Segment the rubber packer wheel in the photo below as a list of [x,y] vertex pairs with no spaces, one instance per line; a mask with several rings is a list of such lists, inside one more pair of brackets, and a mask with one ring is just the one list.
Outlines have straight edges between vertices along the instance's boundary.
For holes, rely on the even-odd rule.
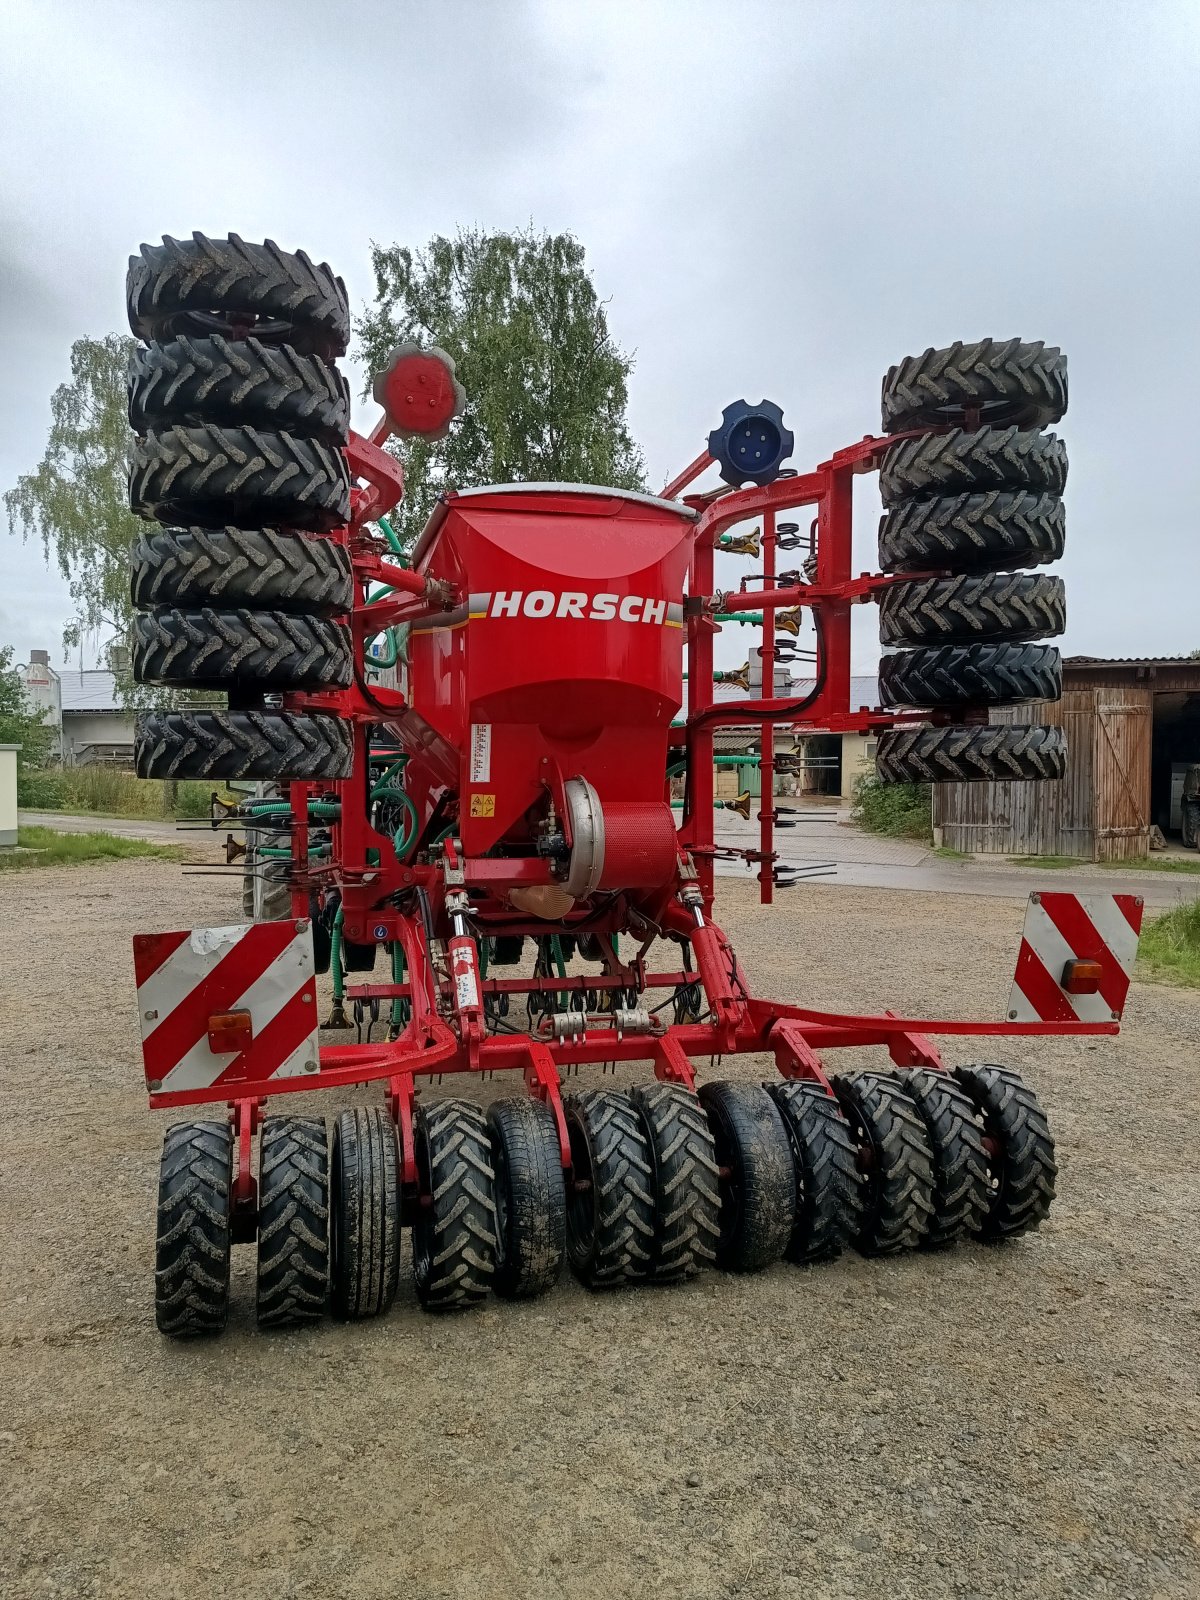
[[176,1338],[222,1331],[227,1321],[230,1288],[233,1134],[228,1122],[200,1121],[173,1125],[166,1130],[161,1158],[157,1213],[155,1271],[155,1321],[160,1332]]
[[329,1288],[329,1179],[327,1133],[324,1120],[282,1116],[265,1118],[261,1129],[260,1154],[256,1316],[261,1327],[295,1326],[321,1319]]
[[744,1273],[760,1271],[782,1258],[792,1233],[796,1198],[796,1181],[789,1138],[775,1104],[761,1084],[716,1082],[702,1085],[698,1093],[709,1122],[719,1169],[720,1203],[716,1264],[724,1270]]
[[134,615],[132,633],[132,669],[135,682],[202,689],[260,692],[345,688],[352,680],[352,637],[348,626],[334,621],[275,612],[167,609]]
[[643,1279],[649,1269],[655,1237],[655,1212],[653,1159],[642,1118],[627,1095],[607,1090],[589,1090],[565,1097],[564,1104],[572,1157],[572,1170],[567,1213],[567,1253],[573,1272],[591,1289],[612,1287]]
[[984,1064],[959,1067],[952,1073],[973,1106],[981,1124],[990,1181],[989,1201],[977,1230],[982,1239],[1000,1241],[1036,1229],[1048,1214],[1056,1192],[1055,1146],[1046,1117],[1034,1093],[1017,1072],[1001,1066]]
[[1039,644],[988,644],[933,646],[896,652],[881,658],[879,673],[880,696],[885,705],[926,707],[954,707],[1051,702],[1061,698],[1062,679],[1061,658],[1057,647]]
[[339,1320],[361,1320],[384,1314],[393,1302],[398,1285],[401,1244],[398,1147],[395,1125],[380,1107],[347,1109],[332,1124],[331,1307]]
[[245,243],[236,233],[217,240],[195,232],[189,241],[165,236],[161,245],[142,244],[139,255],[130,258],[126,284],[127,309],[131,331],[145,342],[168,340],[174,333],[251,332],[263,342],[284,343],[303,353],[315,352],[328,358],[346,354],[351,326],[345,286],[326,264],[315,265],[304,251],[289,254],[269,239],[262,244]]
[[889,572],[918,571],[943,568],[959,571],[1001,571],[1052,563],[1062,556],[1065,546],[1065,513],[1062,500],[1054,494],[996,492],[907,501],[886,512],[880,520],[878,543],[880,569]]
[[858,1165],[862,1178],[864,1207],[854,1246],[864,1255],[884,1257],[918,1245],[928,1232],[933,1216],[934,1172],[933,1155],[924,1124],[897,1081],[885,1074],[861,1073],[852,1077],[839,1075],[830,1080],[858,1144]]
[[250,779],[292,781],[344,779],[352,774],[352,739],[347,725],[335,717],[307,716],[277,711],[177,711],[137,715],[134,754],[136,776],[161,778]]
[[496,1100],[486,1112],[494,1165],[497,1209],[497,1257],[494,1284],[497,1294],[507,1299],[529,1298],[544,1293],[558,1282],[566,1250],[566,1192],[557,1124],[552,1108],[543,1102],[524,1097]]
[[1064,443],[1053,434],[986,427],[970,433],[957,429],[943,435],[929,435],[901,442],[885,453],[879,474],[880,490],[885,507],[910,499],[925,499],[991,489],[1031,490],[1060,496],[1067,478],[1067,457]]
[[143,435],[173,424],[247,425],[317,439],[336,447],[345,444],[349,430],[350,400],[348,383],[335,367],[316,356],[301,355],[288,346],[274,348],[254,338],[232,341],[219,336],[181,339],[134,350],[129,369],[129,421],[135,433]]
[[990,726],[897,728],[879,735],[876,758],[877,776],[884,783],[974,782],[999,780],[1044,781],[1060,779],[1065,775],[1067,750],[1065,733],[1060,727],[999,724]]
[[961,644],[999,639],[1009,643],[1055,636],[1066,630],[1065,586],[1061,578],[1044,574],[991,573],[930,579],[896,584],[885,590],[880,601],[880,641],[886,645]]
[[130,474],[130,505],[132,512],[149,520],[217,527],[232,525],[251,529],[280,526],[325,534],[349,521],[349,474],[342,452],[320,442],[248,427],[209,426],[173,427],[135,441]]
[[716,1152],[705,1111],[696,1094],[679,1084],[659,1083],[633,1086],[629,1096],[642,1118],[652,1159],[655,1224],[648,1276],[658,1283],[683,1281],[716,1260],[719,1237],[721,1197]]
[[420,1198],[413,1226],[414,1275],[419,1301],[429,1311],[458,1310],[484,1301],[495,1274],[497,1212],[491,1147],[483,1111],[464,1101],[446,1099],[418,1108],[414,1127]]
[[963,422],[970,417],[989,424],[1005,423],[1037,429],[1062,419],[1068,405],[1067,360],[1060,350],[1040,342],[988,339],[927,351],[890,367],[882,382],[882,426],[885,433]]
[[769,1083],[765,1087],[779,1111],[790,1142],[795,1172],[796,1208],[785,1257],[796,1265],[836,1259],[858,1234],[862,1216],[862,1184],[857,1165],[857,1148],[853,1132],[838,1102],[820,1083],[802,1080]]
[[973,1104],[956,1080],[948,1072],[915,1068],[896,1075],[901,1088],[914,1105],[924,1125],[932,1153],[934,1178],[932,1219],[921,1245],[926,1248],[946,1246],[977,1232],[991,1198],[988,1164]]
[[139,611],[168,606],[266,609],[310,615],[329,615],[350,610],[353,600],[353,582],[347,549],[329,539],[272,530],[154,528],[142,531],[131,547],[131,599]]

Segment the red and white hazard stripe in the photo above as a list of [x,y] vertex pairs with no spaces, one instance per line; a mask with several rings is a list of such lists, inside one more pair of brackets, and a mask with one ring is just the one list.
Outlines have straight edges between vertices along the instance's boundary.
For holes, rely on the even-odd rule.
[[[233,1095],[238,1085],[314,1071],[318,1069],[318,1015],[310,923],[301,920],[134,936],[134,960],[145,1075],[151,1093],[174,1093],[228,1085]],[[209,1039],[210,1018],[232,1012],[249,1012],[252,1035],[249,1043],[235,1052],[215,1053]]]
[[[1056,892],[1031,894],[1008,1009],[1009,1020],[1089,1023],[1118,1021],[1123,1011],[1137,949],[1143,910],[1141,897],[1125,894],[1078,895]],[[1095,993],[1069,992],[1063,983],[1072,962],[1095,962],[1099,969]]]

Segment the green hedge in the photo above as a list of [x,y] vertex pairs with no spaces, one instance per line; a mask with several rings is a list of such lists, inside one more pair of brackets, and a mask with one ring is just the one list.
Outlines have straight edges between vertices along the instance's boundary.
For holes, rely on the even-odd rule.
[[915,839],[932,843],[931,804],[931,786],[919,784],[885,784],[873,777],[864,777],[856,784],[854,794],[854,817],[864,829],[888,836]]

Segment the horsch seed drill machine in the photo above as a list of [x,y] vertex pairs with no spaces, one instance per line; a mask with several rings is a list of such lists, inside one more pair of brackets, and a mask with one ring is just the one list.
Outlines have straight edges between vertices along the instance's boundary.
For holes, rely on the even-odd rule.
[[[1016,1235],[1042,1222],[1055,1192],[1054,1146],[1041,1107],[1015,1070],[993,1064],[945,1068],[933,1037],[1117,1032],[1141,919],[1129,896],[1033,896],[1006,1018],[993,1022],[834,1014],[759,998],[712,914],[715,861],[734,854],[756,865],[763,903],[796,877],[775,851],[776,728],[870,732],[885,781],[1057,780],[1066,743],[1042,708],[1059,697],[1059,652],[1039,641],[1064,627],[1063,582],[1037,570],[1062,553],[1065,448],[1046,428],[1066,411],[1066,359],[1046,345],[984,340],[905,360],[883,380],[883,428],[800,475],[783,469],[793,441],[772,403],[730,405],[699,457],[657,496],[577,484],[505,484],[448,490],[409,553],[386,521],[403,494],[402,466],[385,441],[444,433],[467,400],[440,350],[400,347],[374,385],[385,416],[369,438],[349,431],[349,391],[336,365],[350,333],[342,282],[301,252],[201,236],[144,247],[131,262],[133,509],[152,523],[132,550],[135,672],[143,683],[225,693],[228,707],[163,710],[140,718],[136,761],[141,775],[258,781],[259,792],[213,818],[247,830],[251,923],[137,935],[134,962],[150,1105],[192,1115],[166,1132],[158,1206],[156,1312],[164,1333],[218,1330],[227,1318],[232,1243],[258,1241],[257,1312],[264,1325],[383,1313],[397,1290],[402,1228],[411,1227],[416,1292],[431,1311],[546,1291],[569,1262],[590,1287],[835,1258],[847,1244],[871,1254]],[[756,849],[714,843],[714,734],[724,725],[761,727]],[[760,628],[763,689],[732,702],[714,699],[713,640],[724,619]],[[883,708],[851,704],[850,608],[880,603]],[[852,484],[870,470],[881,478],[880,575],[851,573]],[[327,1124],[277,1097],[381,1082],[387,1102],[353,1106]],[[487,1073],[519,1085],[487,1109],[421,1082]],[[812,677],[797,694],[778,695],[773,664],[795,654],[801,624],[812,626]],[[335,1027],[360,1018],[357,1043],[320,1043],[315,972],[332,971]],[[881,1045],[891,1069],[828,1077],[827,1051]],[[774,1082],[724,1081],[720,1061],[745,1052],[774,1058]],[[761,563],[732,593],[716,590],[713,554],[722,548]],[[644,1061],[652,1071],[627,1093],[604,1085],[606,1064]],[[722,487],[687,492],[713,462]],[[811,532],[778,518],[812,506]],[[1030,704],[1019,721],[988,709]]]

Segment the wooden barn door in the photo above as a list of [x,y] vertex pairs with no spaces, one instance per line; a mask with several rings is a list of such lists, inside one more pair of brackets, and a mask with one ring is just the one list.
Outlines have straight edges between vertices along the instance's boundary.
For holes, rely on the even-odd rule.
[[1096,861],[1129,859],[1147,854],[1149,845],[1150,776],[1152,723],[1152,697],[1149,690],[1105,686],[1097,689],[1094,744]]

